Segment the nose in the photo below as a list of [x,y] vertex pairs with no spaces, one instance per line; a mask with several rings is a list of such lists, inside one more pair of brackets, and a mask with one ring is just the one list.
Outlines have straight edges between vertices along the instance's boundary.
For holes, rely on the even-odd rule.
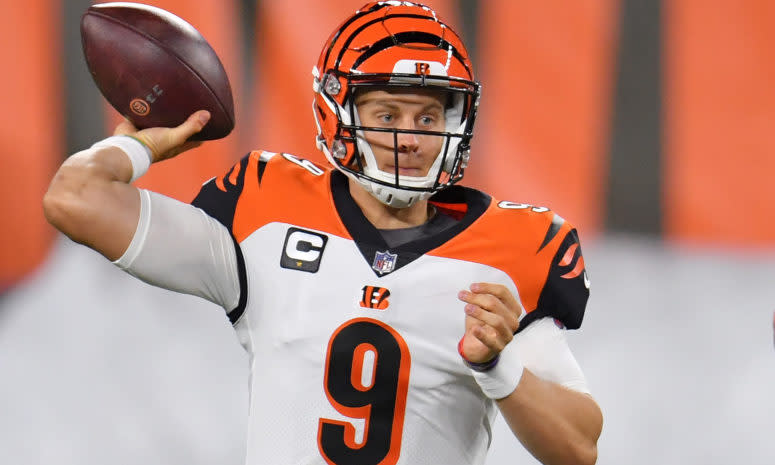
[[419,146],[419,142],[416,134],[399,132],[397,135],[397,147],[399,152],[415,152]]
[[396,137],[396,146],[399,152],[415,152],[419,147],[419,142],[418,135],[413,133],[402,132],[401,129],[407,129],[412,127],[408,125],[404,125],[400,130],[399,128]]

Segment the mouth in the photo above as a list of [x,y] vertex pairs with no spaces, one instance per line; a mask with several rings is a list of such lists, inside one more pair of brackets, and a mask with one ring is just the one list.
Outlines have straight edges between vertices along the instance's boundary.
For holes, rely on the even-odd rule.
[[[425,173],[423,169],[415,167],[407,167],[399,166],[398,171],[399,176],[421,177],[425,177]],[[388,165],[382,170],[393,175],[396,171],[396,166]]]

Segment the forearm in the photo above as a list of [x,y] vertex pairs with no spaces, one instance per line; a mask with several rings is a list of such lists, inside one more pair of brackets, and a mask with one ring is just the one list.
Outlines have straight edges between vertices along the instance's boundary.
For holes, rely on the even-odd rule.
[[112,260],[120,257],[132,239],[139,216],[139,194],[136,188],[128,184],[133,170],[130,160],[122,150],[116,147],[105,147],[96,149],[88,149],[73,155],[66,160],[55,175],[43,200],[44,213],[49,222],[73,240],[91,247]]
[[602,414],[597,404],[589,395],[568,389],[558,384],[540,379],[525,368],[522,378],[513,393],[497,402],[499,408],[511,430],[528,450],[545,465],[574,464],[595,464],[597,455],[597,441],[602,428]]

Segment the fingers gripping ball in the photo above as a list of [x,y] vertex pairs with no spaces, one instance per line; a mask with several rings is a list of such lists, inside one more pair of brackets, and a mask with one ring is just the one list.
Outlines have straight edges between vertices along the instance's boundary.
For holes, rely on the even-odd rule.
[[135,3],[117,2],[92,5],[82,17],[81,26],[82,45],[87,65],[95,82],[106,100],[138,129],[154,127],[175,127],[181,124],[196,110],[207,109],[212,118],[202,131],[192,136],[191,140],[209,140],[223,138],[231,132],[235,124],[233,98],[228,77],[215,51],[195,28],[177,16],[159,8]]
[[201,131],[207,124],[211,115],[205,109],[194,113],[182,124],[173,128],[153,127],[139,131],[126,119],[115,128],[114,136],[127,135],[143,144],[151,155],[151,162],[158,162],[172,157],[202,144],[202,140],[196,140],[192,137]]

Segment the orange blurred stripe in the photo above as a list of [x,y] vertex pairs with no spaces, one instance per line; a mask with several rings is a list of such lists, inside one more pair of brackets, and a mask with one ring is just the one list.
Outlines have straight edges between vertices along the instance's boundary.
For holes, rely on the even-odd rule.
[[2,178],[0,185],[0,215],[4,224],[0,229],[0,292],[33,270],[44,260],[51,246],[55,231],[44,220],[41,201],[53,173],[63,158],[62,79],[58,47],[51,45],[61,43],[61,22],[59,2],[51,0],[30,0],[23,2],[5,2],[0,21],[0,62],[4,64],[0,79],[0,95],[5,111],[0,112],[0,171]]
[[665,2],[665,78],[665,119],[667,126],[665,142],[665,183],[666,233],[673,239],[724,244],[773,245],[775,240],[775,184],[772,180],[775,169],[775,138],[773,132],[775,117],[775,92],[772,85],[775,74],[775,30],[772,26],[775,15],[775,3],[764,0],[714,2],[714,8],[688,0]]
[[578,2],[515,0],[487,0],[480,3],[478,75],[483,85],[483,95],[466,183],[486,190],[498,197],[550,207],[577,226],[586,235],[602,230],[604,201],[604,182],[608,171],[607,145],[613,82],[618,0]]
[[[323,155],[315,147],[316,130],[312,114],[312,80],[311,69],[316,63],[322,47],[335,28],[347,17],[368,1],[364,0],[332,0],[324,2],[317,0],[304,0],[292,2],[273,1],[259,2],[258,19],[256,29],[256,48],[258,56],[255,71],[252,128],[250,132],[250,142],[254,147],[270,151],[285,151],[321,163],[327,163]],[[460,34],[457,18],[457,2],[453,0],[431,0],[424,3],[436,9],[440,17]]]
[[[237,4],[237,0],[199,0],[195,2],[188,0],[151,0],[143,2],[169,11],[189,22],[205,37],[221,59],[231,82],[235,103],[236,126],[234,131],[224,139],[206,142],[203,146],[153,166],[150,171],[137,182],[137,186],[160,192],[183,201],[190,201],[196,195],[202,183],[212,177],[220,174],[248,152],[248,148],[241,148],[239,141],[239,133],[245,125],[242,119],[241,84],[242,70],[240,47],[241,38]],[[110,134],[120,119],[118,113],[106,103],[107,121],[106,133]]]

